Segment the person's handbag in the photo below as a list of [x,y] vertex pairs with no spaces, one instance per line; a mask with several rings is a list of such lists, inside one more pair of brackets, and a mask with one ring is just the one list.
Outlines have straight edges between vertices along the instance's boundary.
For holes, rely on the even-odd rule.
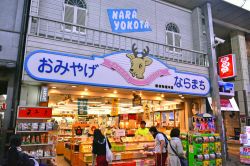
[[179,155],[172,146],[171,143],[171,141],[169,141],[169,144],[171,148],[175,154],[177,157],[178,155],[179,161],[180,159],[181,166],[188,166],[188,163],[187,159],[181,156],[179,156]]
[[106,137],[106,158],[107,162],[112,162],[113,158],[113,154],[109,147],[108,140]]

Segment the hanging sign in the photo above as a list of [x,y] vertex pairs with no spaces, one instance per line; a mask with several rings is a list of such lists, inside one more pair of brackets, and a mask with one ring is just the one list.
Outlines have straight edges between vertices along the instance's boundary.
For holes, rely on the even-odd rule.
[[41,87],[40,96],[40,102],[48,102],[48,87],[47,86],[43,86]]
[[133,95],[132,103],[133,107],[139,106],[142,106],[141,97],[139,95],[135,94],[133,94]]
[[138,52],[134,43],[131,51],[117,52],[101,56],[91,56],[87,57],[85,56],[73,55],[42,50],[38,50],[30,53],[26,58],[24,67],[29,76],[38,81],[57,82],[98,86],[118,88],[122,88],[153,91],[175,93],[188,94],[206,96],[210,90],[210,84],[208,79],[202,75],[180,72],[173,68],[168,66],[160,60],[155,58],[150,55],[150,51],[147,46],[142,52]]
[[137,9],[107,9],[108,14],[110,23],[112,30],[112,32],[121,33],[135,32],[139,32],[152,31],[151,29],[148,21],[140,20],[137,17]]
[[235,92],[234,89],[234,83],[228,82],[218,81],[219,87],[219,92],[220,96],[225,96],[225,97],[229,96],[230,97],[234,97]]
[[236,63],[235,56],[234,54],[230,54],[228,55],[222,56],[218,58],[219,70],[219,74],[221,79],[231,78],[236,76]]
[[117,97],[116,99],[115,97],[112,101],[112,105],[111,114],[110,112],[111,116],[117,116],[119,111],[119,106],[118,108],[119,104]]
[[77,103],[78,107],[78,115],[87,115],[88,105],[88,99],[78,99]]
[[30,119],[34,118],[32,119],[41,118],[51,118],[52,116],[52,108],[46,107],[24,107],[20,106],[19,108],[18,106],[18,111],[17,118],[21,119],[22,118],[26,118],[24,119],[30,118]]

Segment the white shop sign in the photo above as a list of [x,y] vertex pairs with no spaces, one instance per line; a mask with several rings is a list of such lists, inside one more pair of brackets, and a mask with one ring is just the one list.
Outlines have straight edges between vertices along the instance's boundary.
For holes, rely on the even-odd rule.
[[25,60],[25,69],[29,76],[38,81],[55,82],[90,85],[97,86],[143,90],[184,94],[206,96],[210,90],[210,84],[208,80],[205,76],[194,74],[176,71],[176,69],[168,66],[159,60],[149,55],[149,48],[143,50],[143,52],[130,51],[118,52],[100,56],[88,56],[74,55],[56,52],[42,50],[38,50],[30,53]]

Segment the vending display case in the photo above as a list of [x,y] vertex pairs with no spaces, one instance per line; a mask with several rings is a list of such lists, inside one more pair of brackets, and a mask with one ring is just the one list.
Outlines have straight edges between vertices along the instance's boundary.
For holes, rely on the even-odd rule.
[[188,139],[189,143],[188,153],[188,157],[189,165],[196,166],[222,166],[221,147],[220,136],[217,134],[191,134]]
[[245,126],[243,132],[243,134],[240,134],[240,143],[243,145],[240,148],[240,162],[246,164],[250,164],[250,126]]

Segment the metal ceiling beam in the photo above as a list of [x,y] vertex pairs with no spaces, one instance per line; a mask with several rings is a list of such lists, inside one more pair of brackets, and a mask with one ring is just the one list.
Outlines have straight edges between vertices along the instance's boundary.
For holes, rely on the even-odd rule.
[[214,18],[213,21],[215,23],[229,28],[235,30],[237,30],[248,33],[250,34],[250,29],[247,29],[240,27],[239,26],[228,23]]

